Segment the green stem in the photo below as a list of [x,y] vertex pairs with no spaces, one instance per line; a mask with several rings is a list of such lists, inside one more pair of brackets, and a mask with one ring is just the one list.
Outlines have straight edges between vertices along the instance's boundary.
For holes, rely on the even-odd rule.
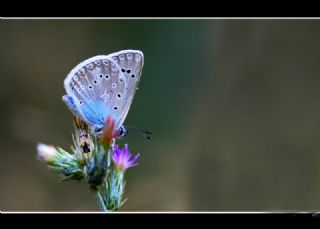
[[101,211],[104,212],[108,212],[108,210],[105,204],[102,196],[100,191],[98,190],[95,192],[98,203]]

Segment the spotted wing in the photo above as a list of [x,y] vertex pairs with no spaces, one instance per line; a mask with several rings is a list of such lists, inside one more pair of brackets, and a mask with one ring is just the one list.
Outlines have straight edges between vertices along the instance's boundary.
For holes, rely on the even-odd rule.
[[117,52],[109,55],[111,59],[115,61],[118,65],[122,74],[123,73],[126,84],[124,101],[125,103],[120,115],[120,119],[119,123],[123,123],[128,113],[133,99],[138,86],[139,80],[140,82],[143,67],[144,63],[144,56],[142,52],[137,50],[122,50],[124,51]]
[[63,96],[63,100],[71,111],[77,116],[78,116],[90,125],[95,127],[102,128],[107,117],[110,115],[115,119],[117,128],[123,123],[121,116],[127,108],[126,100],[128,87],[126,78],[117,64],[108,56],[100,55],[87,59],[78,65],[69,73],[64,82],[64,85],[67,95]]

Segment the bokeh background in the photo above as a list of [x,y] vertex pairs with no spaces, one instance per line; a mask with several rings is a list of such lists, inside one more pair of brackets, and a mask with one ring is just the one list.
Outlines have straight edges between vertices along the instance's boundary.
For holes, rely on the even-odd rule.
[[61,182],[59,176],[47,170],[46,165],[36,159],[36,142],[59,145],[66,149],[71,146],[72,115],[61,100],[61,96],[65,94],[62,81],[72,68],[84,59],[99,54],[106,54],[125,49],[138,49],[144,51],[145,65],[139,87],[125,123],[153,131],[154,139],[149,141],[134,133],[130,133],[126,138],[131,150],[142,154],[139,166],[127,171],[127,202],[120,211],[242,211],[317,210],[320,206],[320,20],[113,20],[107,20],[1,20],[0,105],[1,112],[0,151],[0,209],[6,211],[99,211],[97,204],[85,182]]

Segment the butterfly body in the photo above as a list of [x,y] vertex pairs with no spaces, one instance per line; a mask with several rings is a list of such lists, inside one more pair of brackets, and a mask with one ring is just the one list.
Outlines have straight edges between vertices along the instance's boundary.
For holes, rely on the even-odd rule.
[[90,58],[82,62],[72,69],[64,81],[64,85],[67,95],[64,95],[62,99],[75,116],[79,117],[91,127],[92,133],[99,135],[102,133],[103,127],[106,119],[109,115],[116,121],[116,131],[122,137],[126,132],[123,123],[128,113],[140,79],[144,62],[144,57],[142,51],[132,50],[124,50],[108,55],[101,55]]

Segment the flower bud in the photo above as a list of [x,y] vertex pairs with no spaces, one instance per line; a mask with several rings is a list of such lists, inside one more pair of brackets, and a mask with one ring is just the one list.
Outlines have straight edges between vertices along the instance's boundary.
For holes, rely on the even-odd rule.
[[52,162],[57,153],[56,148],[53,146],[40,143],[40,144],[37,145],[37,151],[38,159],[42,161],[48,162]]

